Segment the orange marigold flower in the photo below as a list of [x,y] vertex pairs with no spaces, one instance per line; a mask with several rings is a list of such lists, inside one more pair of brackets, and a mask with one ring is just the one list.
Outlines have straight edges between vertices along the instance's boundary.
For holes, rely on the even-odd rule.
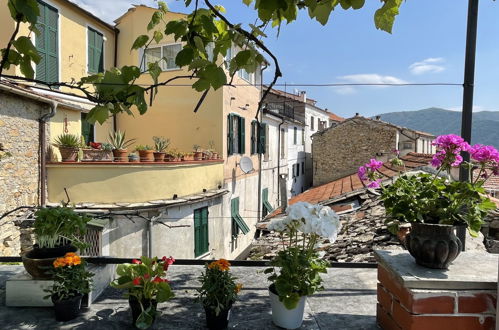
[[69,256],[67,257],[65,257],[64,260],[66,264],[70,266],[73,265],[73,257]]
[[74,265],[78,265],[81,264],[81,258],[79,256],[75,256],[74,258],[73,256],[73,263]]
[[53,265],[55,268],[62,267],[66,266],[66,264],[64,260],[64,258],[57,258],[53,263]]
[[220,270],[225,271],[229,270],[230,268],[230,263],[225,259],[220,259],[219,261],[218,259],[219,268]]

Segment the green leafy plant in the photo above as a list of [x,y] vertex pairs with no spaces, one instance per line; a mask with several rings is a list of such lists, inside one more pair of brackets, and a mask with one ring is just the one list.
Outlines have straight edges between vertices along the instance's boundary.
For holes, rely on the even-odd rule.
[[153,139],[155,146],[155,151],[158,152],[163,152],[167,149],[170,144],[170,140],[163,137],[154,136]]
[[319,205],[314,205],[304,202],[298,202],[288,207],[286,217],[281,219],[275,219],[268,225],[268,229],[279,233],[284,247],[270,262],[271,268],[267,268],[263,273],[270,274],[268,280],[272,282],[270,289],[278,295],[280,300],[287,309],[294,309],[302,296],[307,296],[323,289],[321,274],[327,272],[328,262],[320,258],[316,250],[316,245],[320,237],[328,238],[331,243],[335,241],[341,226],[338,215],[328,207]]
[[82,259],[75,253],[69,251],[65,256],[56,259],[53,264],[54,268],[51,272],[53,276],[53,285],[44,291],[51,294],[43,298],[47,299],[52,296],[57,301],[68,299],[75,296],[89,293],[91,289],[92,277],[94,274],[86,270],[86,261]]
[[33,225],[35,238],[35,241],[39,248],[53,248],[57,246],[66,244],[70,242],[77,247],[81,249],[85,248],[87,245],[79,239],[80,237],[86,233],[86,225],[91,219],[87,216],[76,213],[72,208],[66,207],[49,207],[47,208],[42,208],[35,212],[35,220]]
[[126,150],[130,145],[134,144],[136,139],[130,139],[126,140],[126,133],[119,130],[109,134],[109,143],[112,147],[112,149],[117,150]]
[[202,150],[200,145],[194,144],[193,147],[194,152],[201,152]]
[[65,148],[78,148],[81,146],[80,141],[80,137],[74,134],[64,133],[59,135],[55,138],[53,145],[60,148],[62,147]]
[[138,145],[135,147],[135,151],[147,151],[154,150],[153,147],[152,147],[148,145]]
[[158,303],[164,302],[174,297],[168,281],[165,277],[169,266],[175,261],[172,257],[159,259],[157,257],[151,258],[143,256],[140,260],[134,259],[132,264],[126,264],[118,265],[117,270],[118,278],[111,283],[111,286],[120,289],[125,289],[129,291],[124,295],[128,297],[132,296],[136,298],[141,307],[142,311],[135,324],[140,329],[146,329],[152,325],[153,317],[156,313],[155,307],[151,303],[148,308],[144,308],[144,301],[155,301]]
[[107,151],[111,151],[113,150],[113,146],[109,143],[102,143],[101,148],[103,150]]
[[243,285],[236,283],[236,278],[230,273],[230,263],[224,259],[220,259],[209,264],[205,264],[205,270],[198,279],[201,283],[201,288],[197,289],[198,293],[197,300],[205,307],[213,310],[217,316],[218,316],[221,311],[230,309],[233,303],[237,300],[237,296]]

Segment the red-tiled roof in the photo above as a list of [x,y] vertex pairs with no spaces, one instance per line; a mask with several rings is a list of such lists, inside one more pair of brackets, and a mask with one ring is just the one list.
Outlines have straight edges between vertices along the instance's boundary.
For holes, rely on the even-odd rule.
[[[321,203],[341,196],[341,195],[364,189],[365,187],[356,173],[344,177],[316,187],[313,187],[306,191],[293,197],[289,201],[289,205],[293,204],[300,201],[307,202],[313,204]],[[400,158],[404,161],[406,171],[409,171],[419,167],[427,165],[431,160],[432,154],[410,153]],[[398,175],[399,171],[404,171],[404,168],[396,168],[386,163],[379,171],[388,178]],[[272,217],[282,213],[282,209],[278,208],[268,217]]]
[[339,116],[333,113],[328,113],[328,115],[331,120],[340,122],[345,120],[345,118]]
[[[490,176],[487,180],[483,186],[485,189],[490,190],[499,190],[499,176]],[[475,180],[478,174],[479,174],[479,170],[475,170],[473,173],[473,179]],[[489,169],[486,174],[491,175],[491,171]]]

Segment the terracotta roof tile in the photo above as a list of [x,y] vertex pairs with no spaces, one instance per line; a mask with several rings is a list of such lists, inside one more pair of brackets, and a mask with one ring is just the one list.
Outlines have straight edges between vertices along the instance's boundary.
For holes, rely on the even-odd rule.
[[334,121],[340,122],[345,120],[345,118],[339,116],[333,113],[328,113],[329,118]]

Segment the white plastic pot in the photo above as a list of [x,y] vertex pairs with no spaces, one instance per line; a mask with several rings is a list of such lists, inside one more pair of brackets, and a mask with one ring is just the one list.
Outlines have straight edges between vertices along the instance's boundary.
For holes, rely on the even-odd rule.
[[272,320],[274,324],[282,328],[289,329],[296,329],[300,327],[303,321],[304,309],[307,296],[302,296],[299,301],[296,307],[291,310],[287,309],[281,301],[279,301],[279,297],[271,291],[269,289],[269,292],[272,310]]

